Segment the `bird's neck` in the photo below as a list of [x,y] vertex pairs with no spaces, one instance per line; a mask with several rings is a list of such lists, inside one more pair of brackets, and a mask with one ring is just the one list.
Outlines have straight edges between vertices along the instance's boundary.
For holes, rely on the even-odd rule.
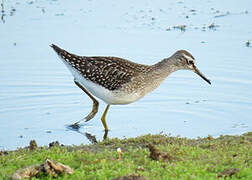
[[166,77],[173,72],[177,71],[178,70],[183,69],[183,68],[175,58],[169,57],[171,58],[166,58],[159,62],[153,65],[153,73],[156,72],[154,73],[159,73],[161,77],[167,78]]
[[143,76],[143,73],[140,77],[140,79],[143,79],[144,87],[146,88],[140,88],[140,92],[142,93],[142,96],[150,92],[156,88],[161,84],[163,80],[165,80],[167,76],[173,72],[183,68],[177,63],[176,62],[174,58],[167,58],[151,66],[149,66],[148,71]]
[[165,80],[168,75],[177,70],[182,69],[176,62],[174,58],[171,57],[163,60],[155,64],[150,66],[145,66],[147,67],[146,70],[137,77],[135,79],[135,84],[133,83],[131,83],[137,86],[136,90],[139,95],[139,97],[143,97],[146,94],[157,88],[162,82],[164,80]]

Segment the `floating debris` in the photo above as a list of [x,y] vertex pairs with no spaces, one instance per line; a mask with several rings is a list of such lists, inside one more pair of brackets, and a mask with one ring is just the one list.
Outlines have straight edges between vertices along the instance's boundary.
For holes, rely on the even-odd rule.
[[[248,14],[249,13],[246,9],[244,12],[236,13],[231,13],[228,11],[225,13],[214,16],[215,18],[224,17],[228,15],[237,15]],[[221,12],[217,10],[215,13],[219,13]]]
[[14,9],[13,7],[10,12],[10,16],[13,16],[16,11],[15,7]]
[[211,24],[207,27],[210,29],[216,30],[217,27],[219,27],[219,25],[215,25],[214,23]]
[[191,15],[196,15],[197,14],[195,9],[192,9],[188,11],[191,12]]
[[34,3],[33,1],[29,1],[29,2],[26,3],[30,5]]
[[185,31],[186,29],[186,25],[178,25],[174,26],[172,28],[170,27],[166,28],[166,31],[171,31],[172,29],[177,30]]
[[250,47],[251,45],[251,41],[249,40],[247,40],[245,44],[247,46],[245,47]]
[[[226,13],[214,16],[214,18],[224,17],[225,16],[230,15],[230,12],[228,10]],[[221,11],[216,11],[216,13],[219,13]]]
[[5,15],[4,6],[3,2],[5,1],[2,1],[1,6],[1,19],[4,24],[5,22],[4,17]]
[[215,31],[218,29],[216,28],[220,26],[215,24],[216,23],[211,23],[211,24],[207,26],[205,25],[203,25],[202,30],[202,31],[206,31],[207,29]]
[[186,25],[177,25],[172,27],[174,28],[172,29],[178,29],[182,31],[185,31],[186,29]]
[[54,15],[56,16],[64,16],[64,13],[58,13],[56,14]]

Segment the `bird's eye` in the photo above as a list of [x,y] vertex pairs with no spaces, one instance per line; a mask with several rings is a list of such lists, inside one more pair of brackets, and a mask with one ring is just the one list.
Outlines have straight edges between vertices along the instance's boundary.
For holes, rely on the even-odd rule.
[[195,63],[193,62],[195,61],[191,60],[186,61],[188,62],[188,65],[193,65]]

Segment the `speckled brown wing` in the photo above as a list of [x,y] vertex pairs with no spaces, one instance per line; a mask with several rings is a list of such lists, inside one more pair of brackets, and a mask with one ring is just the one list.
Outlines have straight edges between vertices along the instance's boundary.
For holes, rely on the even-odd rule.
[[50,46],[56,51],[58,55],[76,69],[82,74],[84,78],[100,85],[110,90],[115,90],[119,89],[126,83],[130,82],[132,78],[136,76],[140,73],[143,73],[148,67],[147,65],[143,65],[132,62],[121,58],[113,57],[109,57],[95,56],[93,57],[79,56],[72,54],[60,48],[55,45]]

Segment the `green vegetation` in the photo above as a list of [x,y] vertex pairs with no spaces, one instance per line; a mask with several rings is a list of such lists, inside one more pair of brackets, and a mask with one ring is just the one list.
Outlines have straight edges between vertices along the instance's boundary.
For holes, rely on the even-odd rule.
[[[75,171],[72,175],[64,174],[58,175],[56,179],[109,179],[121,176],[129,175],[133,174],[142,175],[150,179],[216,179],[217,177],[220,179],[252,179],[252,132],[239,136],[222,136],[216,139],[210,136],[206,138],[191,139],[161,135],[147,135],[135,138],[123,139],[109,139],[92,145],[70,146],[54,146],[51,148],[44,147],[32,148],[26,148],[8,152],[0,152],[0,179],[9,179],[16,170],[35,164],[41,164],[47,158],[51,159],[69,166]],[[162,155],[157,161],[150,158],[150,151],[147,145],[153,145]],[[54,177],[40,173],[37,178],[44,179],[55,179]],[[122,157],[120,158],[119,154],[116,150],[119,146],[122,150]],[[34,176],[32,179],[36,179]]]

